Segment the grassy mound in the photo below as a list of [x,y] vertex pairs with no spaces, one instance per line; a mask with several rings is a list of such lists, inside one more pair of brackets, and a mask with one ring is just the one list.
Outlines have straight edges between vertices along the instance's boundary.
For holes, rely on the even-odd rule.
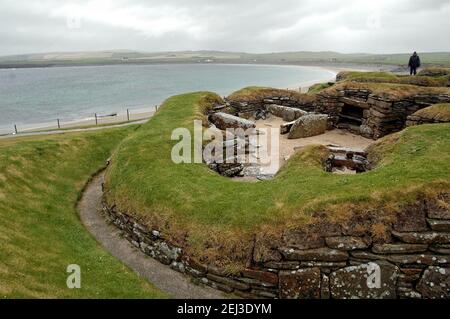
[[308,94],[315,94],[324,90],[334,85],[334,83],[332,82],[327,82],[325,83],[321,83],[315,84],[310,87],[308,91]]
[[[439,69],[441,73],[431,73],[422,71],[423,73],[419,76],[399,76],[392,73],[384,72],[360,72],[348,71],[340,72],[337,77],[341,81],[347,81],[369,83],[367,82],[376,83],[386,83],[407,84],[420,86],[433,87],[445,87],[450,86],[450,78],[449,74],[442,73],[442,69]],[[436,74],[429,77],[428,74]]]
[[390,83],[382,82],[377,83],[369,82],[371,83],[362,82],[342,81],[329,88],[322,91],[324,93],[333,95],[337,94],[337,91],[346,89],[363,90],[367,90],[376,95],[395,100],[409,97],[414,95],[427,94],[450,94],[450,88],[444,87],[423,87],[414,85]]
[[450,122],[450,104],[446,103],[448,104],[438,104],[419,110],[412,115],[416,116],[433,121],[446,122]]
[[[136,298],[165,297],[163,294],[147,283],[105,251],[100,246],[87,232],[82,225],[75,209],[75,204],[85,183],[91,175],[104,165],[105,161],[120,141],[137,127],[104,130],[95,132],[21,138],[0,141],[0,292],[0,298]],[[78,264],[81,268],[81,289],[68,289],[66,285],[67,274],[66,269],[69,264]]]
[[450,189],[450,153],[450,124],[425,125],[411,128],[377,142],[372,151],[379,164],[373,171],[356,175],[342,175],[330,174],[323,171],[321,162],[327,155],[327,150],[319,146],[308,147],[291,158],[273,180],[255,183],[241,183],[218,175],[203,164],[174,164],[171,159],[171,149],[178,141],[170,141],[173,128],[184,127],[192,129],[192,120],[198,117],[206,99],[217,99],[216,94],[200,92],[172,97],[165,102],[157,115],[120,146],[107,173],[106,198],[110,205],[116,204],[119,210],[132,214],[150,227],[160,229],[173,244],[183,247],[188,254],[200,260],[234,268],[242,267],[246,262],[255,234],[280,233],[283,229],[301,227],[311,221],[312,212],[327,212],[325,218],[346,220],[352,213],[351,206],[357,210],[381,207],[380,214],[393,214],[403,205],[426,193],[430,196],[436,192]]
[[421,76],[425,76],[438,77],[448,75],[446,76],[450,75],[450,68],[438,67],[429,67],[422,70],[418,73]]
[[296,91],[281,89],[270,88],[262,87],[246,87],[231,94],[228,98],[229,100],[239,102],[258,102],[266,98],[270,98],[276,96],[280,96],[289,97],[293,100],[307,101],[308,99],[312,101],[313,97],[308,94],[303,94]]

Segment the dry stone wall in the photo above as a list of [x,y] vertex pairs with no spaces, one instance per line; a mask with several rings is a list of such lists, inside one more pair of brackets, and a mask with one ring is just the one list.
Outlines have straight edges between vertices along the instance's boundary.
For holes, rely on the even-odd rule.
[[369,138],[377,139],[394,132],[402,130],[406,125],[407,117],[419,110],[434,104],[448,102],[450,101],[450,94],[437,94],[433,93],[425,94],[414,94],[404,97],[400,97],[393,95],[373,93],[370,89],[355,88],[342,86],[341,88],[326,90],[317,94],[317,98],[315,104],[315,111],[317,112],[329,114],[331,123],[335,127],[346,129],[363,136]]
[[121,229],[128,240],[141,251],[178,271],[190,276],[197,282],[245,298],[311,298],[316,299],[343,298],[450,298],[450,212],[447,208],[449,201],[449,194],[441,194],[437,202],[423,201],[410,207],[403,214],[399,214],[395,222],[388,227],[388,236],[381,240],[358,230],[357,223],[375,222],[369,218],[351,220],[349,225],[312,225],[318,229],[314,234],[292,231],[286,231],[281,242],[274,243],[271,239],[261,240],[270,244],[263,247],[253,247],[251,266],[237,274],[228,275],[222,270],[214,266],[200,264],[184,254],[183,249],[170,244],[168,235],[154,229],[149,229],[130,216],[104,204],[104,212],[114,225]]

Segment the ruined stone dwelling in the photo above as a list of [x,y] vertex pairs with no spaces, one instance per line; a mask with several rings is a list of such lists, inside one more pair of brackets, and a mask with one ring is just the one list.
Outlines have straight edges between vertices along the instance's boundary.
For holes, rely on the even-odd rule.
[[251,99],[230,97],[224,110],[228,113],[247,118],[259,110],[264,109],[269,105],[273,104],[301,109],[310,112],[329,114],[329,128],[340,128],[345,129],[368,138],[376,139],[401,130],[406,127],[407,117],[419,110],[434,104],[450,102],[450,88],[422,87],[407,85],[343,82],[335,85],[315,95],[300,94],[292,91],[274,90],[262,90],[259,97],[252,96]]

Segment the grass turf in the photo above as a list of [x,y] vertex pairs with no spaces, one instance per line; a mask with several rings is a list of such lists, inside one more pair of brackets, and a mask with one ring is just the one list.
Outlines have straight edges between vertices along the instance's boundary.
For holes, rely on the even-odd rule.
[[[292,157],[273,180],[255,183],[241,183],[218,175],[203,164],[174,164],[171,159],[171,148],[177,142],[170,139],[172,130],[179,127],[192,128],[194,119],[199,118],[207,97],[210,101],[220,98],[211,93],[199,92],[172,97],[166,101],[156,116],[122,144],[114,157],[107,175],[107,199],[110,204],[117,204],[119,209],[134,214],[150,226],[162,230],[175,244],[183,246],[190,255],[206,261],[218,260],[225,265],[236,267],[242,266],[254,234],[268,228],[300,227],[309,221],[313,212],[325,211],[330,219],[348,215],[348,205],[384,205],[389,208],[381,213],[389,214],[421,193],[449,189],[450,181],[450,124],[427,125],[410,128],[381,140],[371,149],[372,157],[380,159],[377,168],[366,173],[355,175],[337,175],[324,172],[320,162],[328,153],[321,147],[310,147]],[[251,94],[253,90],[247,90],[243,93]]]
[[416,112],[412,115],[417,116],[430,120],[435,121],[446,122],[450,122],[450,103],[444,103],[440,104],[436,104],[420,110]]
[[[403,76],[396,75],[392,73],[386,72],[363,72],[349,71],[339,72],[338,76],[343,80],[357,82],[385,83],[406,84],[422,86],[429,87],[445,87],[450,86],[450,75],[430,76]],[[428,74],[427,72],[422,74]]]
[[[42,136],[0,140],[0,298],[161,298],[166,296],[102,249],[100,245],[87,232],[82,225],[75,208],[75,204],[85,183],[91,175],[104,165],[105,161],[121,140],[138,127],[134,126],[84,133],[74,133],[50,136]],[[78,264],[81,268],[81,289],[68,289],[66,285],[66,269],[69,264]]]

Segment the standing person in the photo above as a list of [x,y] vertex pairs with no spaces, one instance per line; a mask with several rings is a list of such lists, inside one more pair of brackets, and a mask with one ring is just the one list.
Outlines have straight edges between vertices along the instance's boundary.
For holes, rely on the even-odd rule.
[[410,71],[410,75],[416,75],[417,73],[417,68],[419,68],[421,64],[420,58],[417,53],[418,52],[414,52],[412,56],[410,57],[408,67],[409,65]]

